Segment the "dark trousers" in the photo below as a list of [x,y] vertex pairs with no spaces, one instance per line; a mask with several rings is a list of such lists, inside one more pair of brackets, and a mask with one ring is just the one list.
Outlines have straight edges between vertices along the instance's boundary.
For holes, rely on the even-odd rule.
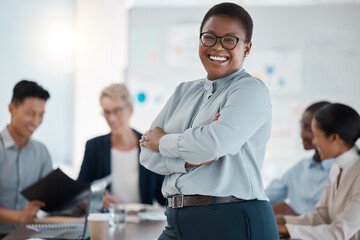
[[167,217],[167,225],[158,240],[278,240],[279,238],[275,217],[270,204],[266,201],[251,200],[238,202],[221,204],[213,204],[209,206],[195,207],[186,207],[177,209],[167,208],[165,213]]

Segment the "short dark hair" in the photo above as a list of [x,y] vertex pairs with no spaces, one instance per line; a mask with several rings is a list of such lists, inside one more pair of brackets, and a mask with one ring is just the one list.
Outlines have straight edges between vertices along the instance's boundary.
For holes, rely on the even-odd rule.
[[317,102],[312,104],[305,109],[306,112],[311,112],[309,113],[315,114],[318,110],[327,105],[331,103],[327,101],[319,101],[321,102]]
[[338,103],[333,103],[325,106],[318,111],[316,113],[314,117],[317,122],[319,128],[325,132],[326,136],[328,136],[334,133],[339,134],[340,138],[352,147],[360,136],[360,117],[358,113],[352,108],[346,105]]
[[250,42],[252,38],[253,24],[252,18],[251,17],[247,11],[242,7],[234,3],[233,3],[226,2],[215,5],[211,8],[208,11],[205,15],[201,23],[200,29],[200,33],[202,32],[203,28],[203,27],[206,22],[210,17],[215,16],[224,15],[236,20],[241,24],[242,24],[245,29],[246,33],[246,37],[245,41]]
[[25,98],[30,97],[36,97],[42,99],[46,101],[50,98],[50,96],[49,92],[40,86],[35,82],[27,80],[22,80],[16,84],[13,90],[13,95],[11,101],[12,102],[16,104],[20,104],[24,102]]

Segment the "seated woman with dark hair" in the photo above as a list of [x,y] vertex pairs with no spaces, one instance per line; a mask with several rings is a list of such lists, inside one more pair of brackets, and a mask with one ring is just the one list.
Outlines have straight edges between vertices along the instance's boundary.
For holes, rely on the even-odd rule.
[[323,159],[335,158],[329,174],[328,183],[313,213],[296,216],[292,216],[278,217],[277,220],[279,233],[297,239],[322,239],[330,240],[347,239],[356,240],[360,239],[360,153],[355,144],[360,135],[360,116],[356,111],[348,106],[341,104],[330,104],[320,109],[316,114],[311,125],[314,136],[314,143]]

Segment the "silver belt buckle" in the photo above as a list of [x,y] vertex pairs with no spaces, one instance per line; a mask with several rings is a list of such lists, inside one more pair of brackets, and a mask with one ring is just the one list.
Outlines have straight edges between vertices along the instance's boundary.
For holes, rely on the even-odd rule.
[[183,208],[184,206],[184,195],[175,195],[177,196],[173,196],[172,199],[172,208]]

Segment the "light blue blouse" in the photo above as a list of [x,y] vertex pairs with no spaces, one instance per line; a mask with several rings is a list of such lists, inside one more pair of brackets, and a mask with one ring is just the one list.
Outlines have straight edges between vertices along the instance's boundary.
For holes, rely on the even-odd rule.
[[[141,151],[140,160],[142,165],[154,172],[165,175],[162,192],[165,197],[179,194],[190,195],[233,196],[244,199],[251,199],[268,200],[264,191],[260,172],[264,159],[266,144],[270,137],[271,125],[271,106],[269,93],[264,83],[248,74],[246,70],[242,69],[225,77],[212,81],[204,79],[181,83],[152,124],[151,128],[158,126],[169,134],[161,138],[159,152],[143,147]],[[215,160],[212,164],[197,167],[185,168],[185,162],[199,164],[211,160]],[[219,120],[212,122],[216,113],[220,113]]]

